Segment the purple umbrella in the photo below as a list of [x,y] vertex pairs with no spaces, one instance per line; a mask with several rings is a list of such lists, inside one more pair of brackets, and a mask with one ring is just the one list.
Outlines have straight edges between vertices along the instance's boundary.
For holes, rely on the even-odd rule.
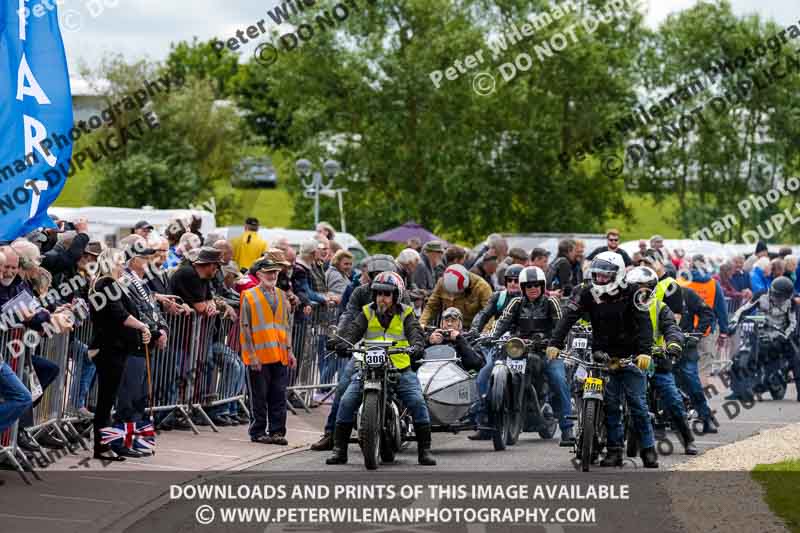
[[409,239],[414,238],[418,238],[422,244],[435,240],[441,241],[445,246],[449,244],[445,240],[438,237],[414,221],[410,221],[400,226],[366,238],[371,241],[388,242],[405,242]]

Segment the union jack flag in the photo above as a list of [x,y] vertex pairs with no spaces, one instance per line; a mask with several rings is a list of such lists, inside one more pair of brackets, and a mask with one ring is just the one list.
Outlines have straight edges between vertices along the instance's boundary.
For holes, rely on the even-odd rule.
[[155,446],[155,433],[152,421],[146,421],[137,423],[129,422],[106,427],[101,429],[101,444],[121,446],[132,449],[142,449],[150,451],[154,450]]

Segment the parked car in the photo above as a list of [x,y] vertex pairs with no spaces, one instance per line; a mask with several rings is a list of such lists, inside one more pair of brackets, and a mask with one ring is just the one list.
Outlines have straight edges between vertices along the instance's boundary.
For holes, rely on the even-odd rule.
[[242,187],[262,187],[273,188],[277,187],[277,175],[270,159],[265,157],[260,158],[245,158],[238,164],[233,177],[231,181],[233,186]]

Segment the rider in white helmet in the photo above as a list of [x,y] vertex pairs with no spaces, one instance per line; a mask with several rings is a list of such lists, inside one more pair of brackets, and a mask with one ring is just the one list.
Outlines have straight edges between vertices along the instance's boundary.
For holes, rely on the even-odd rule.
[[[523,269],[519,276],[519,280],[522,294],[510,303],[492,330],[492,338],[497,339],[510,330],[513,335],[528,339],[539,336],[542,340],[549,340],[555,326],[562,317],[561,307],[557,298],[545,296],[546,280],[545,273],[538,267],[533,266]],[[560,360],[551,360],[544,364],[543,372],[553,393],[553,409],[559,420],[562,446],[572,446],[574,442],[573,422],[570,418],[571,412],[570,390],[567,384],[564,362]]]
[[576,291],[566,306],[566,313],[554,330],[547,352],[548,358],[553,359],[557,357],[572,326],[581,318],[588,314],[592,328],[592,345],[594,350],[604,353],[614,359],[634,357],[636,364],[623,367],[610,371],[605,390],[607,404],[608,452],[601,466],[622,466],[622,447],[625,439],[621,424],[622,402],[624,393],[640,441],[641,455],[645,467],[658,468],[653,430],[645,397],[646,385],[645,371],[650,367],[653,338],[653,329],[648,310],[637,307],[634,301],[634,292],[628,288],[624,280],[625,266],[622,257],[614,252],[602,252],[594,258],[590,267],[590,283]]
[[687,455],[695,455],[699,452],[694,444],[694,437],[687,421],[683,399],[677,387],[672,370],[674,362],[678,360],[683,352],[684,336],[677,324],[675,315],[657,294],[658,274],[652,269],[644,266],[632,268],[626,275],[625,281],[634,293],[635,304],[648,310],[654,333],[654,345],[666,349],[666,355],[655,358],[655,372],[651,378],[651,385],[659,396],[667,414],[671,417],[673,426],[678,433]]
[[625,266],[623,258],[618,254],[614,252],[604,252],[599,254],[592,260],[589,271],[591,281],[592,293],[598,295],[603,295],[607,294],[612,295],[619,291],[624,283],[625,273]]
[[421,326],[437,325],[439,317],[447,308],[454,307],[462,313],[464,329],[469,329],[476,314],[485,307],[491,298],[492,290],[488,283],[479,276],[468,271],[463,265],[454,264],[447,267],[442,277],[437,283],[427,303],[420,320]]

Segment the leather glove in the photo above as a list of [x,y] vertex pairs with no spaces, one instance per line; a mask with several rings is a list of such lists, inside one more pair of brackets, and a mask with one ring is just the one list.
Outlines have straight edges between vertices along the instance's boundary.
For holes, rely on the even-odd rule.
[[680,344],[673,342],[669,342],[666,348],[667,354],[674,358],[678,358],[681,356],[683,349]]
[[415,362],[423,358],[424,352],[419,346],[414,345],[409,348],[407,352],[412,362]]
[[635,361],[638,368],[643,371],[647,371],[651,364],[652,360],[651,355],[641,354],[636,357]]
[[687,336],[686,339],[686,344],[688,348],[692,348],[696,347],[699,343],[699,339],[697,337],[691,336]]
[[559,349],[553,346],[548,346],[545,351],[548,360],[553,360],[557,358],[559,354]]

